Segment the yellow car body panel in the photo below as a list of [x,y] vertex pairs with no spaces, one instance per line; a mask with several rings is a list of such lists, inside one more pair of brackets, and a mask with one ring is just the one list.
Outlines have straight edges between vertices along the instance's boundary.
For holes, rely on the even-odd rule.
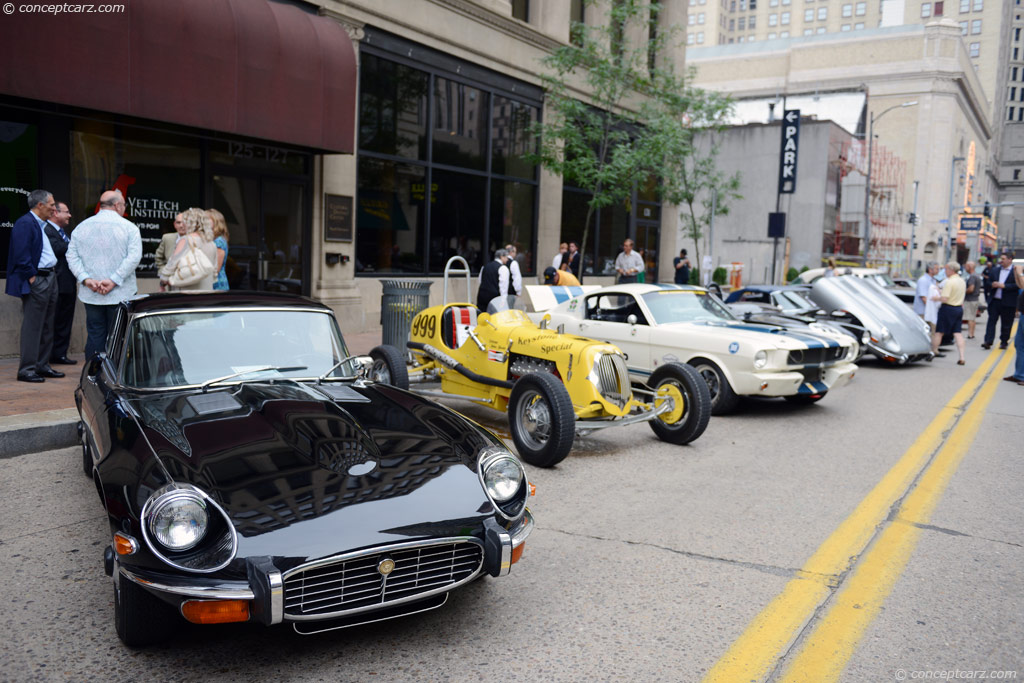
[[[623,354],[616,346],[577,336],[540,328],[520,310],[507,310],[492,314],[478,313],[472,331],[460,340],[449,319],[461,309],[477,309],[470,303],[450,303],[422,310],[413,320],[410,341],[435,348],[480,377],[511,384],[518,377],[510,368],[511,361],[553,363],[558,376],[566,387],[578,418],[622,417],[644,404],[634,399],[627,384],[620,401],[610,400],[600,393],[595,367],[601,354]],[[491,386],[454,370],[427,353],[412,348],[417,364],[412,373],[435,369],[439,372],[442,392],[479,400],[502,412],[506,409],[511,387]],[[449,309],[457,309],[449,316],[444,315]]]

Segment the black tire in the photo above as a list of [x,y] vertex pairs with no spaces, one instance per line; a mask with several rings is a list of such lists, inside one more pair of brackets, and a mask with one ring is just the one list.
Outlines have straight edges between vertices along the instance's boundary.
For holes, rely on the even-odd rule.
[[167,639],[182,621],[171,605],[161,600],[130,580],[123,577],[115,565],[115,628],[118,636],[125,645],[132,648],[139,648],[158,643]]
[[508,412],[511,434],[520,457],[529,464],[539,467],[551,467],[562,461],[569,453],[573,444],[575,429],[575,415],[570,397],[564,385],[554,375],[543,373],[530,373],[520,378],[513,387],[508,404]]
[[94,464],[88,444],[88,437],[83,433],[81,441],[84,475],[91,479],[93,478],[93,470]]
[[702,359],[697,359],[689,362],[705,381],[708,386],[711,399],[711,415],[726,414],[735,410],[739,402],[739,397],[732,388],[724,374],[717,365],[710,361]]
[[379,345],[371,350],[370,355],[374,362],[370,372],[370,378],[374,381],[398,387],[407,390],[409,386],[409,380],[405,357],[397,348],[389,345]]
[[783,397],[786,401],[797,404],[812,404],[824,398],[827,392],[820,392],[822,393],[813,395],[807,394],[800,394],[785,396]]
[[650,377],[648,384],[656,393],[659,388],[669,384],[681,393],[684,405],[683,414],[671,423],[667,423],[659,416],[648,423],[656,435],[663,441],[680,445],[685,444],[699,437],[705,430],[711,417],[711,399],[708,385],[694,368],[680,363],[668,363],[657,368]]

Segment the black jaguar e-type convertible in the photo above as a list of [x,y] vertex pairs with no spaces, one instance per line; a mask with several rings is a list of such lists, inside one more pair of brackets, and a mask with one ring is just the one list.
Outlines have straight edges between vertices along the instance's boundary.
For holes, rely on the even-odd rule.
[[183,618],[194,623],[258,622],[267,625],[288,622],[300,633],[311,633],[410,614],[442,606],[449,591],[482,575],[501,576],[519,559],[534,522],[525,502],[532,492],[522,465],[497,437],[450,410],[401,389],[371,381],[372,360],[349,355],[331,309],[299,296],[253,293],[147,295],[121,304],[105,352],[86,364],[76,393],[85,473],[92,477],[109,518],[112,541],[105,551],[105,568],[114,581],[116,631],[127,646],[142,646],[168,637]]

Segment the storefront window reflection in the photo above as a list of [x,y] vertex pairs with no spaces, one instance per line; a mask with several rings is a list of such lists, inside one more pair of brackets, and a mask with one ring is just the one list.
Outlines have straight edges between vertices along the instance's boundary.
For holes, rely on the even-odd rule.
[[[434,191],[432,200],[429,266],[431,272],[441,272],[450,256],[459,255],[466,259],[474,273],[486,263],[484,252],[487,247],[483,243],[485,220],[485,202],[486,180],[481,177],[458,173],[435,170],[433,174]],[[492,251],[504,245],[491,244],[488,250]]]
[[414,159],[426,160],[426,105],[429,74],[365,53],[361,58],[360,77],[359,144],[361,149],[378,153]]
[[360,157],[358,172],[358,191],[356,223],[358,227],[356,270],[362,273],[424,273],[423,247],[425,214],[424,207],[427,193],[425,167],[365,157]]
[[106,189],[119,189],[125,197],[127,206],[125,216],[139,227],[143,244],[143,255],[138,269],[139,273],[155,274],[154,254],[163,233],[173,231],[173,222],[176,214],[190,207],[201,205],[201,155],[198,143],[191,139],[160,132],[125,127],[115,131],[115,124],[81,120],[75,122],[71,135],[71,211],[77,223],[96,212],[100,195]]
[[494,180],[491,186],[490,222],[491,244],[496,247],[511,244],[517,248],[517,258],[521,272],[535,272],[534,235],[534,211],[536,187],[527,183],[503,180]]
[[480,170],[486,169],[486,144],[488,105],[488,95],[481,90],[445,78],[435,77],[434,107],[433,162]]
[[36,158],[36,148],[38,137],[38,129],[36,125],[12,121],[0,121],[0,269],[6,274],[10,236],[15,221],[29,210],[27,199],[27,194],[38,187],[38,170]]
[[492,119],[492,169],[494,173],[531,179],[535,176],[535,166],[524,159],[524,155],[536,151],[538,138],[530,133],[530,128],[538,119],[538,108],[497,95],[494,99]]

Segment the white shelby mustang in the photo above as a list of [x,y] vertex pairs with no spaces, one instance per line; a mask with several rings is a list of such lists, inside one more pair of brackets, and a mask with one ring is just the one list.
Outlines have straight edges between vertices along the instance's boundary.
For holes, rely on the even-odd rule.
[[[642,382],[662,364],[676,361],[692,365],[709,384],[713,415],[733,411],[741,396],[781,397],[794,402],[815,402],[831,390],[846,384],[855,375],[859,346],[851,336],[822,325],[792,329],[777,325],[751,323],[738,319],[703,288],[675,285],[625,284],[588,291],[564,292],[564,298],[550,291],[542,300],[563,302],[544,307],[532,290],[541,287],[526,287],[536,310],[531,317],[563,332],[617,344],[626,355],[628,370],[633,382]],[[548,291],[562,288],[542,287]]]

